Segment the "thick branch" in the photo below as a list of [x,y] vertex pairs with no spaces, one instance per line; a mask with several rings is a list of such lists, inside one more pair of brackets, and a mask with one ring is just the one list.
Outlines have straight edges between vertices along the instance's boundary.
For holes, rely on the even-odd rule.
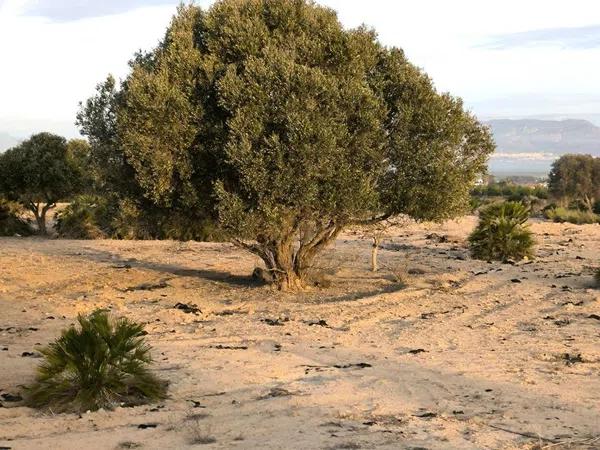
[[377,216],[367,219],[356,219],[348,221],[348,225],[359,226],[364,226],[373,225],[380,222],[388,219],[392,217],[394,215],[390,213],[386,213],[379,216]]

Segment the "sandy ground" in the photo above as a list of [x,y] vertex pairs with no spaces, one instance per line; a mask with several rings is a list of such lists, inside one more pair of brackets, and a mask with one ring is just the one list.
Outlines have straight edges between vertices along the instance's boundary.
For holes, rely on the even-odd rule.
[[[210,448],[255,449],[417,449],[600,448],[600,291],[592,288],[592,268],[600,264],[600,227],[534,223],[538,246],[536,259],[513,265],[470,260],[464,241],[474,222],[474,217],[441,225],[412,225],[391,235],[380,252],[381,272],[369,273],[370,242],[350,233],[343,235],[318,263],[333,285],[298,295],[285,294],[257,284],[248,277],[258,260],[228,244],[161,242],[44,240],[35,238],[0,238],[0,448],[35,449],[149,448],[154,449]],[[36,349],[53,339],[80,314],[101,307],[145,323],[159,375],[170,380],[169,398],[159,404],[74,415],[41,413],[7,400],[32,379],[38,361]],[[176,303],[196,304],[202,312],[194,315],[175,308]],[[441,241],[430,233],[447,237],[447,243]]]

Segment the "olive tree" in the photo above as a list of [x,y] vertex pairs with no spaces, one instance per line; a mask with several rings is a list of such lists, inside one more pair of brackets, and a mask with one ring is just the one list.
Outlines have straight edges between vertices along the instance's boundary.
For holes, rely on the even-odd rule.
[[574,201],[581,201],[588,211],[592,211],[596,201],[600,200],[600,157],[595,158],[590,155],[580,155],[571,154],[564,155],[554,162],[549,177],[549,190],[551,195],[558,200]]
[[80,188],[81,169],[77,164],[76,159],[72,157],[65,138],[49,133],[44,132],[33,135],[22,143],[0,155],[0,190],[7,198],[17,201],[34,214],[39,233],[43,235],[47,234],[46,223],[46,216],[48,211],[56,206],[56,202],[67,197]]
[[[158,207],[212,217],[235,244],[261,257],[280,289],[302,288],[314,258],[350,224],[373,223],[404,213],[420,220],[440,220],[462,212],[475,176],[485,170],[485,160],[494,147],[488,131],[465,111],[460,100],[437,92],[429,78],[406,60],[401,50],[382,47],[373,32],[362,27],[348,31],[341,26],[334,11],[304,0],[220,0],[206,11],[196,6],[181,6],[157,49],[133,57],[130,74],[113,94],[104,111],[114,111],[115,149],[131,169],[144,197]],[[81,110],[80,123],[104,116],[88,106],[101,101],[104,89]],[[94,130],[83,127],[94,147]]]

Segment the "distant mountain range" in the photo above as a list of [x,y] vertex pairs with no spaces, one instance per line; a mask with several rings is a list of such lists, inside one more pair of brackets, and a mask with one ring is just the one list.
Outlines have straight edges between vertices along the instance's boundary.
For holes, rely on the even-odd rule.
[[561,120],[545,120],[523,119],[517,120],[504,119],[500,120],[491,120],[487,122],[493,132],[498,151],[511,153],[534,152],[553,153],[559,155],[567,153],[600,153],[600,128],[588,121],[575,119]]
[[561,155],[568,153],[582,153],[600,156],[600,128],[588,121],[578,119],[556,120],[521,119],[496,119],[484,122],[490,126],[497,146],[497,150],[490,160],[490,168],[491,172],[538,173],[548,172],[553,161]]
[[[596,156],[600,156],[600,128],[587,120],[577,119],[555,120],[525,119],[494,119],[483,122],[491,127],[497,147],[497,150],[490,160],[490,172],[495,173],[503,173],[516,174],[528,173],[543,174],[548,172],[553,161],[561,155],[568,153],[587,153]],[[21,140],[7,133],[0,132],[0,152],[18,144]]]

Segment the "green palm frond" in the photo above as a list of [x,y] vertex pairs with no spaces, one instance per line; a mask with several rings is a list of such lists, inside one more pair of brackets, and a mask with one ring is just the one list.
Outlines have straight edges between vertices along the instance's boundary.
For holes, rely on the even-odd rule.
[[35,383],[26,389],[26,401],[30,406],[51,409],[56,412],[96,410],[100,408],[110,409],[119,404],[130,405],[137,405],[164,398],[166,393],[166,383],[151,373],[148,367],[152,361],[150,354],[151,349],[143,337],[143,326],[124,318],[111,320],[106,310],[98,310],[87,316],[78,316],[79,327],[72,326],[63,331],[62,336],[41,350],[44,359],[39,367]]
[[474,258],[486,260],[500,260],[519,259],[532,256],[533,247],[535,243],[531,231],[526,223],[529,217],[529,208],[519,202],[505,202],[491,205],[481,211],[478,225],[469,237],[471,253]]

